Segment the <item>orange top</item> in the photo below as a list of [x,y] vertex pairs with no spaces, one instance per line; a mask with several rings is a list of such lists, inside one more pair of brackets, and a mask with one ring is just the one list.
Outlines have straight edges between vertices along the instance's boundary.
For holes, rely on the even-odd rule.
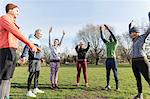
[[27,40],[21,33],[19,30],[19,28],[17,24],[15,22],[15,17],[14,19],[11,15],[7,14],[0,17],[0,49],[3,48],[16,48],[17,50],[18,46],[18,42],[17,39],[21,40],[23,42],[27,45],[31,48],[31,49],[35,46]]

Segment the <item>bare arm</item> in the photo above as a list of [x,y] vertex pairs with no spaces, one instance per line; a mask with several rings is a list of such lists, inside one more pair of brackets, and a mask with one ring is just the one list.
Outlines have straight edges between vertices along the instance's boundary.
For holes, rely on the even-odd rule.
[[59,46],[61,46],[63,39],[65,35],[65,33],[63,29],[63,34],[60,41]]
[[109,31],[111,35],[114,40],[114,42],[117,42],[117,40],[112,32],[108,27],[108,26],[104,24],[104,25],[108,31]]

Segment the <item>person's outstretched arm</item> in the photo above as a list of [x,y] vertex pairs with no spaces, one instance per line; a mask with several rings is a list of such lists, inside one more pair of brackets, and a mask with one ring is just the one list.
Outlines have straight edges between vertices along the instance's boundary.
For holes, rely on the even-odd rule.
[[79,51],[79,47],[78,49],[79,45],[76,45],[75,49],[78,54]]
[[37,47],[32,43],[30,43],[30,41],[26,38],[23,36],[21,32],[9,18],[5,16],[1,17],[0,23],[2,26],[3,27],[8,31],[13,34],[16,38],[20,40],[27,45],[33,50],[31,51],[35,51],[35,52],[39,51]]
[[59,46],[61,46],[63,39],[65,35],[65,33],[63,29],[63,34],[60,41]]
[[129,33],[132,25],[133,19],[129,24]]
[[109,42],[105,39],[104,38],[102,32],[102,26],[100,26],[100,34],[101,38],[104,43]]
[[88,51],[90,47],[90,42],[88,42],[88,45],[86,49],[84,50]]
[[[143,38],[146,39],[150,33],[150,27],[149,25],[148,28],[146,32],[141,36],[145,37]],[[148,14],[149,20],[149,24],[150,26],[150,12]]]
[[104,25],[108,31],[109,31],[111,35],[114,40],[114,42],[117,42],[117,40],[113,33],[112,32],[108,27],[108,26],[104,24]]
[[52,27],[50,27],[49,32],[49,47],[53,46],[52,45],[51,41],[51,37]]

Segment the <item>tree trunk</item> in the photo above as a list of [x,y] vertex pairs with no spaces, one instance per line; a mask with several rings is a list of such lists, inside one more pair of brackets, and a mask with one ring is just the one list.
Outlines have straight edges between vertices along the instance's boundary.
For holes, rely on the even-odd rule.
[[99,57],[97,57],[96,60],[96,65],[98,65],[99,59]]

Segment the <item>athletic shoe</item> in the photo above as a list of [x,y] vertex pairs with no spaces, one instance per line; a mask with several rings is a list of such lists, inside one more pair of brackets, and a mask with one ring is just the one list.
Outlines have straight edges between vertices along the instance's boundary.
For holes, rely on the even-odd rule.
[[77,83],[76,86],[79,87],[79,83]]
[[33,91],[34,94],[40,93],[44,93],[45,92],[37,88],[36,87]]
[[51,84],[51,89],[55,89],[55,84]]
[[115,91],[119,91],[119,88],[116,88]]
[[30,97],[36,98],[35,97],[37,96],[33,93],[32,92],[31,90],[27,92],[27,96]]
[[58,85],[56,84],[55,83],[55,88],[59,89]]
[[143,97],[142,93],[137,95],[132,99],[143,99]]
[[10,97],[8,96],[6,96],[5,99],[10,99]]
[[85,86],[88,87],[89,87],[88,83],[86,83]]
[[105,90],[108,90],[106,91],[111,90],[110,84],[109,86],[108,84],[105,88]]

